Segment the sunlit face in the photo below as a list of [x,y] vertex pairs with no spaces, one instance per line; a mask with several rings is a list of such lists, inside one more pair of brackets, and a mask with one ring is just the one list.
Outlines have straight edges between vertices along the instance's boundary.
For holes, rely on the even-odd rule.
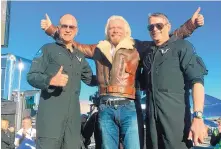
[[111,44],[117,45],[120,41],[126,37],[125,21],[124,23],[124,21],[119,19],[114,19],[116,20],[111,20],[109,23],[107,34],[109,38],[109,40],[113,43]]
[[59,31],[60,39],[62,39],[64,43],[68,43],[72,42],[73,38],[76,36],[77,30],[77,22],[75,18],[71,17],[63,17],[60,21]]
[[24,119],[22,122],[22,127],[25,129],[29,129],[32,125],[32,123],[30,119]]
[[159,41],[163,40],[169,36],[170,27],[170,23],[169,25],[168,23],[164,18],[159,16],[160,17],[150,17],[149,19],[149,23],[148,28],[151,38],[155,41]]

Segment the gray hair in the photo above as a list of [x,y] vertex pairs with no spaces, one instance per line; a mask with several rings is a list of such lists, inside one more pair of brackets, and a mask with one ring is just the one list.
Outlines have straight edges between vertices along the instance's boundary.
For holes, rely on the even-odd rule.
[[170,24],[169,20],[167,16],[168,15],[166,15],[162,13],[157,13],[159,12],[156,13],[148,14],[148,20],[152,17],[160,17],[164,19],[165,19],[165,21],[169,24]]
[[108,30],[108,29],[110,22],[110,21],[115,20],[122,20],[123,21],[125,25],[124,28],[127,34],[126,36],[129,37],[131,37],[131,29],[129,23],[121,16],[114,15],[110,17],[107,21],[105,28],[105,36],[108,41],[109,38],[107,34]]

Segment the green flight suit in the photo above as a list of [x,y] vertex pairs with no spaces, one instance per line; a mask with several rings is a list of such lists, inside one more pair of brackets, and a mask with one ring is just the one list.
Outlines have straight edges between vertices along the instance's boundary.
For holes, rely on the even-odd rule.
[[194,50],[192,45],[187,41],[180,39],[177,40],[173,37],[171,37],[168,42],[158,47],[153,44],[150,51],[146,51],[143,61],[147,95],[148,96],[147,105],[147,134],[146,141],[148,149],[184,149],[192,147],[192,142],[187,140],[190,126],[191,126],[191,118],[189,98],[190,94],[189,91],[192,87],[194,83],[204,83],[204,76],[207,72],[206,68],[201,58],[197,56]]
[[[36,142],[37,149],[58,149],[62,148],[67,149],[80,149],[80,112],[79,97],[81,85],[81,80],[88,85],[92,85],[92,71],[84,56],[81,52],[76,49],[71,53],[61,42],[57,42],[44,45],[38,52],[33,60],[32,65],[28,74],[27,77],[28,82],[33,86],[42,90],[39,105],[36,124],[37,132],[37,144]],[[50,86],[49,83],[52,77],[56,75],[61,66],[63,66],[63,73],[68,74],[68,84],[64,87],[60,87]]]

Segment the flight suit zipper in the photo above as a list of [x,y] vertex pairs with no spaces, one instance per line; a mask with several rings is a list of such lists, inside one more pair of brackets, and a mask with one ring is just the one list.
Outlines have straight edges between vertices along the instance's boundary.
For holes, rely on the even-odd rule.
[[156,56],[158,52],[158,48],[155,48],[157,49],[153,49],[157,51],[156,52],[155,55],[153,50],[153,54],[153,59],[151,67],[151,80],[152,94],[152,99],[149,99],[153,101],[154,109],[154,116],[157,121],[157,116],[156,103],[154,99],[155,99],[155,94],[154,83],[153,79],[154,73],[155,59]]

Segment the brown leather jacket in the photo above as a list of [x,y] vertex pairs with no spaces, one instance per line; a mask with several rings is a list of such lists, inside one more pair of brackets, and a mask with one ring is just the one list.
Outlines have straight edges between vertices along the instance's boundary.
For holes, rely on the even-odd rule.
[[138,66],[139,60],[139,56],[138,52],[134,47],[134,40],[132,39],[123,39],[117,46],[114,54],[111,54],[111,44],[107,41],[103,41],[97,45],[97,49],[96,47],[95,50],[93,58],[96,62],[97,72],[97,76],[99,84],[99,89],[100,95],[107,95],[105,94],[121,97],[125,97],[133,99],[135,99],[135,74]]
[[[139,61],[139,56],[138,51],[134,48],[134,44],[132,43],[129,44],[129,48],[127,42],[123,42],[116,47],[116,53],[112,56],[110,51],[111,49],[111,45],[107,43],[107,41],[98,44],[88,45],[80,44],[73,40],[73,46],[78,48],[82,52],[84,53],[87,58],[95,59],[96,69],[96,73],[99,87],[99,91],[100,95],[111,95],[121,97],[125,97],[135,99],[135,76]],[[196,27],[189,19],[187,22],[173,33],[179,38],[185,38],[192,34]],[[46,30],[47,34],[56,38],[58,38],[55,35],[58,28],[52,25]]]

